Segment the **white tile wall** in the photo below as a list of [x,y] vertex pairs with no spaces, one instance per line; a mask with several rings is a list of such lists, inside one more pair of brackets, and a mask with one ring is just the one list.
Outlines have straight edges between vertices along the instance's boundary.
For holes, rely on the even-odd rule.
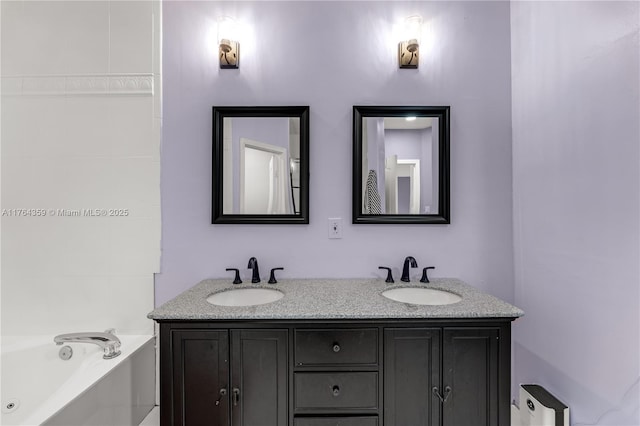
[[[79,217],[15,218],[3,219],[3,252],[2,289],[3,293],[17,284],[8,278],[22,279],[20,277],[39,279],[43,281],[42,286],[49,286],[45,283],[51,278],[90,275],[109,276],[111,268],[110,228],[107,222],[92,218]],[[3,298],[3,302],[12,302]]]
[[154,135],[154,127],[153,123],[154,115],[154,97],[131,97],[125,103],[112,98],[109,105],[110,129],[108,146],[116,153],[130,157],[143,157],[155,159],[159,158],[159,138]]
[[126,73],[137,72],[149,73],[153,72],[153,39],[154,35],[153,20],[153,2],[145,1],[131,1],[123,2],[115,1],[110,3],[110,40],[111,48],[110,73]]
[[[20,157],[47,156],[53,156],[60,150],[64,150],[66,143],[62,146],[54,141],[64,140],[65,136],[67,113],[64,108],[65,104],[65,97],[42,97],[36,101],[31,98],[18,96],[14,97],[2,96],[2,156],[14,158]],[[4,57],[4,50],[2,54],[2,69],[8,61]],[[5,16],[3,12],[2,17],[3,23]]]
[[109,55],[109,2],[100,1],[84,2],[65,2],[30,1],[26,2],[6,2],[10,5],[3,5],[2,17],[3,25],[3,75],[43,75],[101,73],[108,73]]
[[[160,249],[160,177],[161,75],[154,58],[160,58],[160,1],[34,2],[1,2],[1,57],[2,89],[1,107],[2,209],[36,208],[46,210],[46,217],[2,217],[2,239],[1,314],[2,334],[38,334],[115,328],[121,332],[153,333],[153,325],[145,316],[154,307],[153,274],[159,271]],[[127,217],[62,217],[57,209],[127,209]]]
[[100,96],[66,97],[61,113],[64,116],[62,120],[66,140],[64,144],[48,142],[55,147],[51,156],[62,156],[67,158],[84,157],[118,157],[122,155],[111,148],[113,126],[111,118],[111,111],[114,103],[124,103],[122,99],[104,96]]

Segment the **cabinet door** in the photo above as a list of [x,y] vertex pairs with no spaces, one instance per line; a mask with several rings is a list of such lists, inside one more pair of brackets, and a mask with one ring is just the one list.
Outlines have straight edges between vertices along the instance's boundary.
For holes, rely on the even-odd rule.
[[499,408],[498,393],[498,370],[499,366],[498,347],[499,330],[495,328],[445,328],[443,332],[443,373],[441,393],[445,397],[447,386],[451,389],[448,396],[443,404],[443,426],[493,426],[498,425],[498,412]]
[[198,426],[228,426],[229,420],[229,390],[228,383],[229,371],[228,360],[229,352],[227,331],[173,330],[171,336],[173,381],[171,425]]
[[231,414],[233,426],[288,426],[288,406],[287,402],[288,394],[288,330],[231,330],[232,357],[231,380],[231,395],[232,407]]
[[440,408],[440,400],[432,393],[432,388],[438,386],[440,375],[440,330],[424,328],[402,329],[388,329],[384,333],[384,425],[391,426],[439,426]]

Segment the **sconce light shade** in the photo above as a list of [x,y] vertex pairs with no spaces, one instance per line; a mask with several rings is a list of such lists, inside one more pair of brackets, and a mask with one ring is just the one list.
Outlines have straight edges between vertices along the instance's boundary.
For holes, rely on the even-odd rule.
[[409,17],[405,20],[404,31],[404,39],[398,44],[398,62],[400,68],[418,68],[419,60],[419,47],[421,34],[422,20],[421,16],[416,15]]
[[224,16],[218,19],[218,49],[219,65],[221,69],[235,69],[239,68],[239,53],[240,45],[237,39],[237,24],[232,18]]

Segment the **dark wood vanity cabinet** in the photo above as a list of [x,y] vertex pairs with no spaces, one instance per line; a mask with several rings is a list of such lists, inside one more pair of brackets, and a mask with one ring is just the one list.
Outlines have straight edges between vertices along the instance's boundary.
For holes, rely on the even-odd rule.
[[384,375],[384,423],[396,426],[403,426],[440,425],[441,407],[438,400],[432,392],[433,387],[440,386],[441,372],[440,368],[441,352],[441,329],[435,328],[389,328],[384,330],[384,358],[385,362]]
[[510,318],[478,321],[451,320],[446,322],[433,320],[395,321],[310,322],[282,321],[233,323],[229,322],[161,322],[160,351],[161,425],[264,426],[509,426],[510,372]]
[[[229,425],[229,400],[226,396],[229,392],[229,350],[228,331],[198,330],[173,330],[170,335],[170,343],[160,355],[171,364],[162,366],[168,370],[171,377],[161,376],[165,383],[161,383],[161,403],[164,407],[161,421],[163,425]],[[167,360],[166,348],[170,353]]]
[[376,327],[347,327],[329,328],[296,328],[294,332],[294,410],[294,426],[378,426],[378,420],[381,410],[380,345],[380,329]]
[[[509,399],[508,385],[509,372],[500,370],[509,368],[508,347],[500,347],[500,338],[509,342],[508,330],[490,327],[445,327],[441,328],[385,328],[384,351],[384,420],[386,425],[403,426],[483,426],[508,425],[509,416],[505,406]],[[504,399],[498,398],[500,390]]]
[[[443,426],[489,426],[506,423],[503,414],[509,419],[510,413],[500,413],[501,405],[505,398],[508,403],[510,395],[509,389],[501,389],[500,376],[501,362],[507,362],[500,357],[510,356],[509,352],[500,354],[500,349],[499,345],[501,336],[499,329],[455,328],[444,328],[443,333],[442,362],[442,383],[440,389],[443,395],[447,394],[447,386],[450,390],[448,394],[448,400],[442,404]],[[501,390],[502,394],[503,400],[499,399]]]
[[161,351],[161,407],[161,425],[208,426],[288,426],[287,402],[288,388],[288,329],[270,330],[237,329],[225,330],[173,329],[161,336],[169,340],[170,354],[162,344]]

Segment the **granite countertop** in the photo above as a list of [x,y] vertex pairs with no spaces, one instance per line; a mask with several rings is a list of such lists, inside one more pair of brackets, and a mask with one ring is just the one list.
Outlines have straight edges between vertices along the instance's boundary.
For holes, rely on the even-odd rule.
[[[515,318],[525,315],[523,311],[495,297],[482,292],[458,279],[434,278],[431,283],[425,284],[420,282],[387,284],[382,279],[283,279],[274,285],[263,283],[256,284],[246,283],[233,285],[229,279],[211,279],[203,281],[164,304],[148,314],[148,318],[160,321],[167,320],[270,320],[317,319],[332,320],[373,319],[506,318]],[[239,288],[262,288],[277,289],[284,293],[284,298],[271,303],[251,306],[219,306],[208,303],[206,299],[214,293]],[[401,287],[424,287],[449,291],[462,297],[461,301],[453,304],[432,306],[411,304],[393,301],[379,294],[386,290]]]

